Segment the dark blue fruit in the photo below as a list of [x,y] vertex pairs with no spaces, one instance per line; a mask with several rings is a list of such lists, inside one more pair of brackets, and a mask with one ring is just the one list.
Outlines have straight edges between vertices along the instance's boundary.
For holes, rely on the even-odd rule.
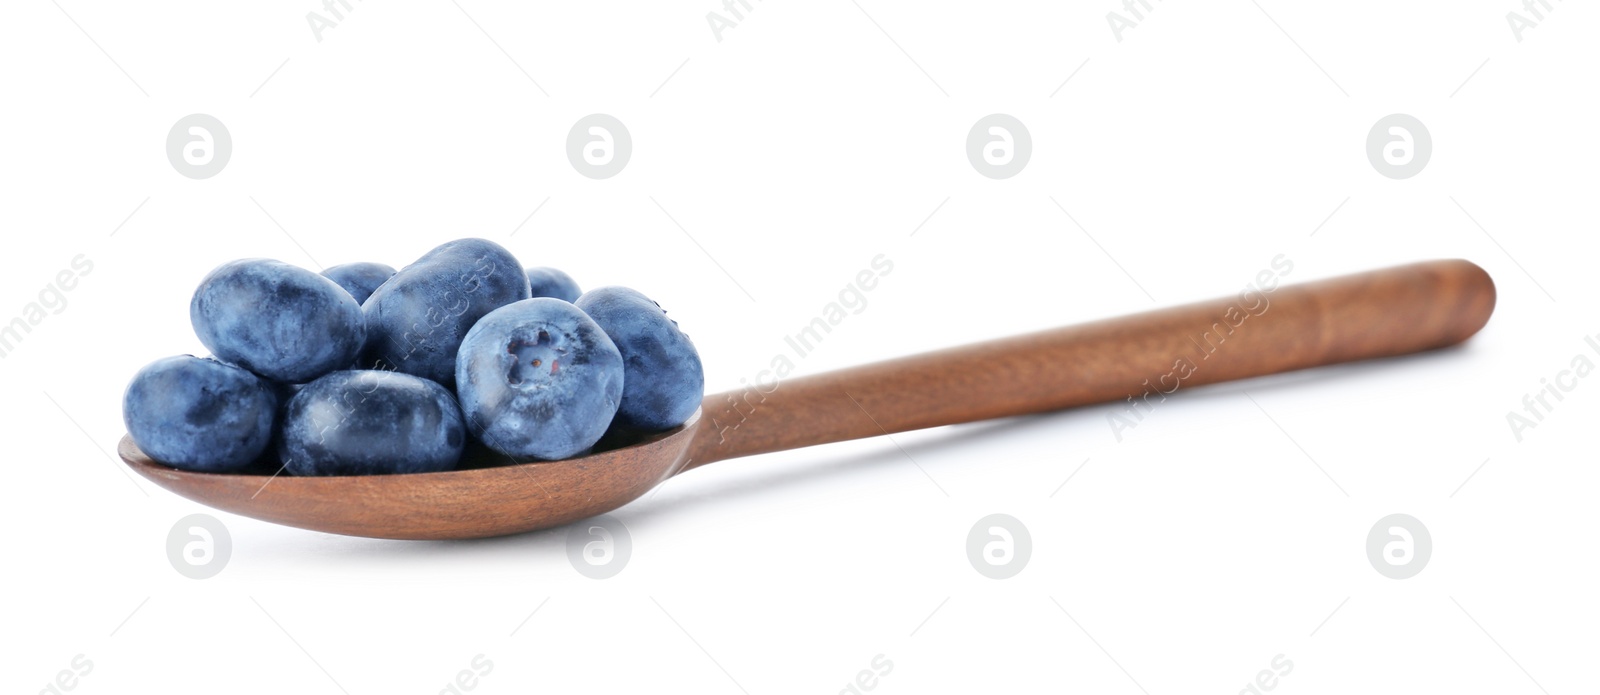
[[492,449],[516,458],[560,459],[577,455],[592,446],[603,435],[616,412],[625,385],[622,358],[615,345],[594,321],[569,302],[552,298],[533,298],[505,306],[488,314],[471,329],[461,347],[456,370],[458,394],[470,431]]
[[576,302],[609,336],[620,351],[625,367],[624,391],[616,419],[618,425],[634,430],[655,431],[676,427],[686,421],[701,404],[704,394],[703,366],[695,346],[658,304],[637,291],[623,287],[603,287],[584,294]]
[[449,387],[454,386],[456,355],[464,336],[480,318],[499,307],[530,297],[527,278],[517,260],[503,246],[481,239],[462,239],[441,245],[404,268],[377,289],[362,307],[370,331],[361,363],[424,377]]
[[357,475],[434,472],[455,469],[467,440],[460,410],[453,395],[437,383],[403,373],[373,370],[353,370],[334,372],[302,387],[286,407],[279,448],[285,470],[294,475]]
[[190,304],[191,321],[200,340],[219,359],[245,368],[261,376],[280,381],[302,383],[353,363],[363,344],[367,332],[360,305],[336,283],[313,272],[274,260],[244,259],[222,264],[203,279]]
[[532,267],[525,270],[529,280],[531,297],[548,297],[560,299],[573,303],[582,293],[576,281],[568,274],[556,268],[550,267]]
[[240,470],[259,458],[271,440],[278,401],[270,384],[249,371],[221,362],[184,355],[157,360],[138,371],[124,392],[123,415],[126,427],[140,449],[154,459],[172,467],[200,472],[230,472]]
[[321,274],[341,286],[361,305],[375,290],[396,273],[395,269],[385,264],[369,262],[357,262],[333,266],[323,270]]

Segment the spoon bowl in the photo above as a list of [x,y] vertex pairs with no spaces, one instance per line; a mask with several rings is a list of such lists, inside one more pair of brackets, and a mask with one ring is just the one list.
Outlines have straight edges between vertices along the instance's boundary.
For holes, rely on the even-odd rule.
[[365,537],[416,540],[461,539],[508,535],[553,527],[611,511],[637,498],[680,470],[700,419],[698,410],[686,424],[619,448],[561,461],[510,463],[487,449],[469,453],[461,471],[384,475],[304,477],[254,473],[227,474],[186,471],[166,466],[146,456],[128,435],[119,442],[118,455],[139,475],[178,495],[235,514],[316,531]]
[[230,512],[300,528],[351,535],[399,539],[453,539],[506,535],[556,526],[620,508],[672,476],[707,463],[744,456],[924,428],[1112,402],[1119,404],[1106,412],[1114,434],[1151,414],[1153,405],[1186,388],[1319,366],[1427,351],[1460,343],[1486,325],[1497,299],[1493,281],[1480,267],[1463,260],[1436,260],[1276,289],[1276,281],[1236,296],[929,353],[819,375],[772,381],[757,379],[742,391],[708,396],[686,424],[616,448],[555,462],[517,463],[480,451],[465,458],[462,470],[435,473],[305,478],[276,475],[269,464],[258,474],[197,473],[174,469],[151,460],[126,436],[117,447],[121,458],[140,475],[179,495]]

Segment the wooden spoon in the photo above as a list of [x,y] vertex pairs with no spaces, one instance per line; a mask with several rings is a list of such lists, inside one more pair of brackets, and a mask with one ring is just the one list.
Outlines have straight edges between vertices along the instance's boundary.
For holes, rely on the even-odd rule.
[[1460,343],[1486,325],[1497,297],[1491,278],[1478,266],[1459,259],[1414,264],[1035,333],[811,376],[705,398],[701,409],[685,425],[620,448],[562,461],[495,465],[478,457],[454,472],[374,476],[308,477],[198,473],[173,469],[151,460],[126,436],[117,447],[120,457],[140,475],[184,497],[230,512],[297,527],[340,534],[395,539],[455,539],[505,535],[556,526],[619,508],[680,472],[725,459],[950,424],[1042,412],[1095,403],[1125,401],[1118,411],[1130,424],[1145,417],[1172,392],[1182,388],[1337,363],[1424,351]]

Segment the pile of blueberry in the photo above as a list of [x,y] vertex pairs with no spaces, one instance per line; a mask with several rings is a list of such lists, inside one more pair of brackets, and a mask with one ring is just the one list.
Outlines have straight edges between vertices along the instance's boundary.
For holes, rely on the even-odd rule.
[[501,454],[500,462],[563,459],[586,453],[602,440],[625,441],[680,425],[693,415],[703,396],[703,368],[693,343],[656,303],[631,288],[607,287],[582,293],[571,277],[553,268],[524,268],[505,248],[483,239],[462,239],[441,245],[399,271],[377,263],[353,263],[315,272],[273,260],[247,259],[225,263],[203,278],[190,303],[191,324],[214,357],[175,356],[151,362],[136,374],[124,394],[124,420],[134,441],[148,456],[176,468],[204,472],[283,471],[295,475],[354,475],[446,471],[462,465],[464,451],[480,445]]

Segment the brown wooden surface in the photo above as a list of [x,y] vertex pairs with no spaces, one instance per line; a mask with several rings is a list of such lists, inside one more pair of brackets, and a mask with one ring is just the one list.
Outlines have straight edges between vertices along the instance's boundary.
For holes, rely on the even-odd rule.
[[882,434],[1140,397],[1170,372],[1181,358],[1194,365],[1173,396],[1199,385],[1348,361],[1405,354],[1457,344],[1484,327],[1496,303],[1493,283],[1482,269],[1466,261],[1450,260],[1415,264],[1282,288],[1269,293],[1266,309],[1241,321],[1229,320],[1228,307],[1249,304],[1232,297],[946,350],[782,382],[769,393],[716,394],[705,398],[701,411],[684,426],[631,446],[566,461],[501,465],[499,461],[473,461],[470,470],[425,474],[305,478],[178,471],[147,458],[127,436],[118,446],[119,455],[135,472],[177,494],[229,512],[307,529],[378,538],[439,539],[496,536],[556,526],[621,507],[676,473],[717,460]]
[[1480,267],[1461,259],[1425,262],[1297,285],[1284,285],[1267,294],[1266,308],[1231,325],[1228,309],[1257,305],[1235,296],[950,349],[781,382],[771,393],[740,392],[731,406],[725,393],[704,399],[702,430],[692,449],[690,467],[724,459],[911,430],[1134,398],[1139,400],[1184,358],[1195,367],[1189,377],[1176,382],[1174,397],[1193,386],[1344,362],[1412,353],[1460,343],[1484,326],[1493,310],[1496,294],[1492,280]]
[[638,497],[674,474],[698,420],[693,418],[686,425],[629,447],[562,461],[505,465],[495,460],[473,461],[468,464],[486,466],[449,472],[394,475],[308,477],[199,473],[177,470],[151,460],[126,436],[119,442],[118,456],[140,475],[177,494],[225,511],[291,526],[339,534],[392,539],[455,539],[500,536],[557,526],[610,511]]

